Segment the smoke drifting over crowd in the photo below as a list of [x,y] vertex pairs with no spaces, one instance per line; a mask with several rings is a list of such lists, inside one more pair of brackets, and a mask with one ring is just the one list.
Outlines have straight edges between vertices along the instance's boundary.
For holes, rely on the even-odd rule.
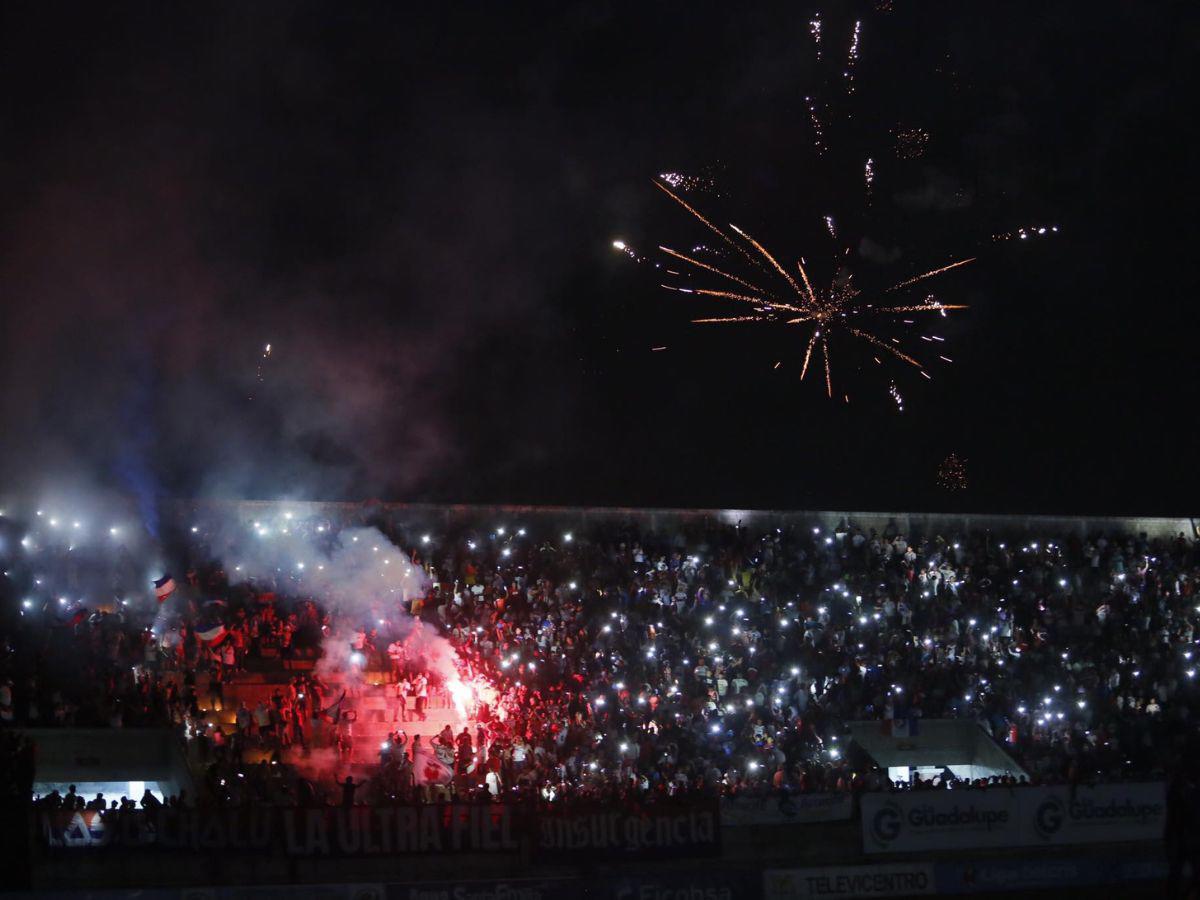
[[[291,512],[254,522],[247,528],[224,522],[201,533],[214,557],[223,562],[231,583],[248,583],[262,589],[267,586],[282,586],[289,594],[317,601],[335,624],[335,633],[326,635],[325,653],[318,668],[321,673],[362,670],[365,660],[355,658],[352,651],[355,630],[374,628],[390,638],[408,638],[416,622],[406,611],[410,602],[424,593],[431,582],[426,572],[376,528],[355,528],[333,531],[327,525],[293,519]],[[444,681],[454,677],[454,653],[448,642],[434,631],[422,629],[412,641],[430,671],[436,671]]]
[[354,622],[382,616],[399,601],[407,601],[423,592],[428,582],[425,572],[375,528],[350,528],[332,535],[323,525],[297,529],[289,528],[290,515],[280,524],[264,521],[255,523],[248,535],[244,529],[222,529],[212,536],[209,549],[224,563],[231,580],[264,583],[291,582],[297,592],[336,609]]
[[[250,275],[239,264],[205,258],[211,222],[204,178],[175,165],[154,176],[116,163],[117,172],[100,180],[85,172],[27,201],[16,243],[4,255],[2,276],[7,287],[3,347],[5,440],[3,452],[8,481],[59,486],[66,480],[138,497],[148,529],[155,531],[155,499],[177,493],[224,496],[330,495],[407,486],[428,472],[430,453],[443,447],[426,409],[412,401],[426,363],[415,334],[407,348],[353,320],[340,322],[278,283]],[[266,341],[275,350],[258,378],[255,365]],[[400,452],[383,436],[406,435]]]
[[[6,386],[0,404],[5,433],[0,459],[5,485],[59,485],[64,478],[138,497],[149,529],[156,530],[155,502],[165,496],[407,498],[449,481],[473,446],[463,423],[448,412],[472,406],[459,358],[479,351],[497,321],[536,334],[526,317],[556,276],[553,267],[523,261],[523,236],[546,209],[523,206],[518,184],[491,182],[500,133],[478,110],[460,124],[478,133],[468,159],[381,153],[372,162],[329,114],[346,100],[326,69],[326,48],[294,38],[299,16],[265,14],[242,22],[256,32],[251,46],[235,29],[182,48],[179,41],[143,40],[151,21],[118,23],[118,41],[140,49],[118,63],[81,40],[59,48],[97,69],[87,80],[61,58],[50,91],[66,93],[51,119],[29,112],[10,131],[23,137],[23,155],[0,173],[6,196],[0,254],[0,377]],[[378,140],[395,146],[427,129],[457,147],[427,110],[397,109],[378,123]],[[261,129],[278,101],[297,108],[300,122],[265,133]],[[526,174],[550,158],[549,141],[539,153],[516,138],[503,152],[530,158]],[[246,89],[207,95],[209,82]],[[6,63],[17,66],[22,53],[14,45]],[[375,64],[386,47],[364,48]],[[473,422],[488,424],[486,408]]]

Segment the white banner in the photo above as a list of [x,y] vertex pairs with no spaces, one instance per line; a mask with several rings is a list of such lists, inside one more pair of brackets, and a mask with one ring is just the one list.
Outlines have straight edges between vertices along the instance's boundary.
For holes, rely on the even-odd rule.
[[829,793],[825,794],[799,794],[782,798],[775,796],[764,798],[726,798],[721,801],[721,822],[725,826],[764,825],[782,825],[831,821],[843,821],[851,818],[853,805],[851,795],[847,793]]
[[798,900],[802,898],[864,898],[930,895],[937,893],[932,864],[925,863],[895,863],[883,865],[851,866],[777,870],[767,870],[764,874],[764,900]]
[[1002,847],[1152,840],[1161,839],[1165,822],[1165,786],[1161,783],[1131,783],[1082,788],[1057,787],[940,791],[864,795],[862,799],[863,846],[866,852],[900,852],[981,847]]
[[1023,823],[1027,829],[1027,843],[1059,845],[1104,842],[1161,840],[1164,832],[1166,808],[1165,783],[1131,783],[1127,784],[1110,784],[1072,790],[1066,787],[1036,789],[1023,803]]
[[862,798],[862,819],[864,850],[868,852],[899,852],[958,848],[1014,846],[1020,844],[1015,790],[922,791],[890,794],[864,794]]

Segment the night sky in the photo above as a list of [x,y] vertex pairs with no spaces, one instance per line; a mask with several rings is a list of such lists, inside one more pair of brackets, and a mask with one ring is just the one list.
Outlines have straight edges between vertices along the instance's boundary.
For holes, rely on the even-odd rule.
[[[0,361],[3,482],[24,487],[58,479],[159,496],[207,495],[532,503],[1174,514],[1196,512],[1196,363],[1195,78],[1200,30],[1193,3],[892,2],[890,12],[865,4],[438,4],[5,4],[0,22]],[[972,306],[939,323],[954,362],[926,381],[900,363],[879,372],[861,348],[835,355],[835,376],[852,401],[830,403],[820,377],[798,380],[804,338],[782,329],[693,327],[691,317],[732,312],[660,290],[653,262],[637,264],[611,248],[617,238],[648,254],[659,242],[688,247],[707,234],[649,180],[662,171],[712,174],[718,192],[686,196],[721,222],[735,221],[788,257],[814,253],[824,213],[860,220],[879,260],[855,259],[863,279],[905,276],[965,254],[980,260],[937,282],[938,299]],[[818,159],[803,97],[827,89],[829,63],[816,61],[807,22],[821,8],[826,54],[842,53],[855,15],[864,23],[852,116]],[[923,127],[931,136],[924,158],[900,161],[884,138],[898,123]],[[952,496],[935,486],[936,467],[951,450],[968,460],[969,490]],[[852,177],[866,149],[882,161],[869,214]],[[1060,233],[1037,241],[993,243],[991,234],[1051,222]],[[893,376],[906,401],[901,415],[886,392]]]

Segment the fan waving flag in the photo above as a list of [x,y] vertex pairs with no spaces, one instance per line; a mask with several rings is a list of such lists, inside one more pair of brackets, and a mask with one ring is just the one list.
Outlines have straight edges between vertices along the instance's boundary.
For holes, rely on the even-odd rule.
[[414,748],[413,775],[417,784],[448,784],[453,780],[454,770],[454,750],[439,744],[435,744],[431,747],[427,745],[418,745]]
[[227,630],[223,624],[218,624],[210,628],[196,631],[197,638],[205,645],[215,645],[221,642],[227,635]]
[[159,603],[163,602],[176,590],[176,585],[170,573],[166,573],[163,577],[154,582],[155,594]]

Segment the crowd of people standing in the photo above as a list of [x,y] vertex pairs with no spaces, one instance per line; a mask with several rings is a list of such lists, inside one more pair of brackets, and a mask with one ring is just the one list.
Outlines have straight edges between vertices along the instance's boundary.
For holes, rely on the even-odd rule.
[[[1116,533],[1037,534],[1027,529],[904,533],[899,527],[859,528],[853,522],[732,524],[696,517],[655,528],[633,516],[551,528],[543,520],[455,526],[435,533],[379,513],[370,523],[406,551],[422,587],[408,596],[380,595],[355,622],[310,593],[295,571],[247,584],[206,545],[203,522],[182,541],[180,590],[148,621],[120,598],[79,608],[41,590],[32,605],[17,593],[64,562],[51,556],[8,560],[0,671],[0,725],[180,725],[203,747],[216,781],[229,781],[247,747],[269,747],[278,756],[330,747],[348,765],[353,706],[315,670],[300,673],[257,706],[238,706],[229,735],[205,721],[205,710],[224,706],[225,685],[246,669],[331,654],[331,642],[348,640],[362,670],[385,672],[397,715],[363,799],[410,799],[448,792],[482,798],[585,799],[962,786],[951,774],[895,786],[850,740],[847,722],[918,723],[948,717],[977,723],[1038,783],[1156,776],[1188,755],[1197,713],[1196,665],[1200,553],[1192,536],[1167,539]],[[471,727],[429,735],[419,732],[429,696],[448,687],[411,641],[414,629],[450,643],[464,677],[484,680],[496,690],[471,701]],[[289,522],[333,545],[345,523],[316,514]],[[451,777],[427,776],[422,760],[441,760]]]

